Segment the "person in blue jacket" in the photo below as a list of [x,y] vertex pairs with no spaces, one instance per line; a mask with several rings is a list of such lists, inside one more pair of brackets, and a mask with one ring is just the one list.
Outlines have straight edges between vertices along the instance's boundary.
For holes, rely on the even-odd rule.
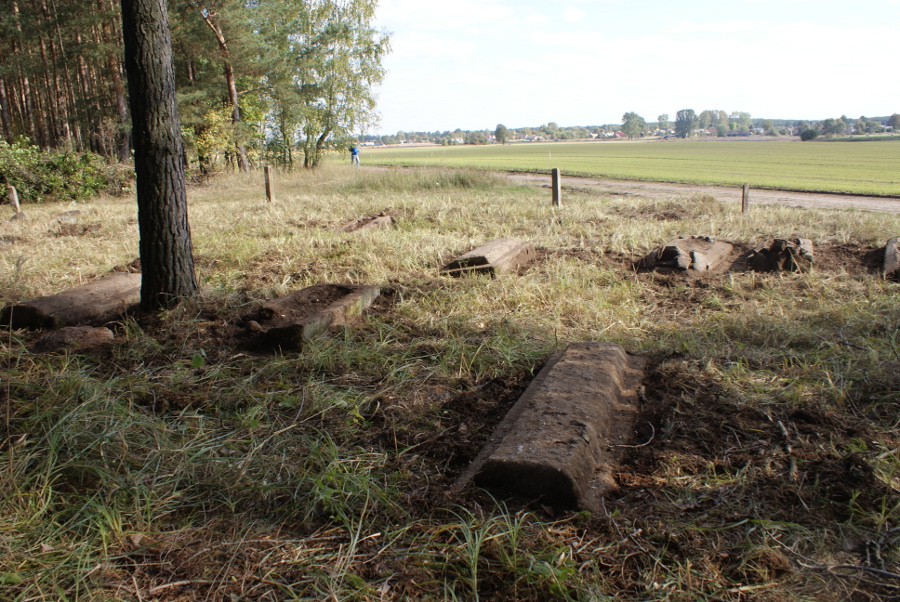
[[351,165],[359,166],[360,164],[359,153],[359,149],[355,145],[350,147],[351,159]]

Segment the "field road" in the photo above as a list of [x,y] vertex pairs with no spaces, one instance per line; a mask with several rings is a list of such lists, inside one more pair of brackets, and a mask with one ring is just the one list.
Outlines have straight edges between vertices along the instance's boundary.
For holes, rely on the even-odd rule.
[[[682,197],[698,193],[708,193],[718,200],[741,203],[742,190],[738,188],[654,182],[613,180],[573,177],[567,177],[563,174],[561,183],[564,197],[566,189],[598,194],[618,195],[636,198],[669,198]],[[850,208],[874,211],[900,213],[900,199],[840,194],[830,194],[774,190],[750,189],[750,204],[779,204],[787,206],[815,208],[846,209]],[[550,175],[508,173],[509,178],[516,183],[550,186]]]

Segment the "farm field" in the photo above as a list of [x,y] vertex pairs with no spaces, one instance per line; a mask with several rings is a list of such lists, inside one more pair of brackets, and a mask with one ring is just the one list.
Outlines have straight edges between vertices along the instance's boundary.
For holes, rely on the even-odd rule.
[[[40,331],[0,329],[0,599],[21,602],[42,600],[190,602],[212,600],[476,600],[508,602],[649,600],[896,601],[900,578],[900,283],[881,278],[879,261],[886,239],[900,234],[900,215],[869,211],[800,209],[760,204],[749,215],[709,194],[660,199],[636,199],[573,188],[561,209],[551,207],[546,189],[515,184],[505,176],[472,169],[358,170],[346,165],[275,177],[275,202],[266,204],[262,173],[226,175],[189,190],[189,214],[202,296],[158,315],[128,315],[104,322],[116,339],[102,349],[39,353]],[[608,341],[648,360],[639,413],[612,491],[595,512],[500,497],[472,487],[456,493],[452,488],[548,358],[575,342]],[[26,205],[27,218],[0,224],[0,306],[61,292],[111,272],[134,271],[138,245],[135,200],[97,199],[61,221],[70,204]],[[292,351],[248,348],[249,316],[266,301],[322,282],[379,285],[384,293],[365,314]],[[695,277],[636,270],[636,263],[662,243],[689,234],[713,236],[745,253],[776,238],[804,236],[815,244],[814,268],[800,273],[717,272]],[[534,242],[537,258],[514,273],[453,278],[438,273],[451,258],[503,236]],[[341,228],[351,220],[384,212],[395,218],[395,227],[354,233]]]
[[844,193],[896,197],[900,196],[900,140],[864,142],[818,141],[723,140],[624,142],[521,143],[504,145],[403,148],[364,148],[363,163],[371,165],[413,165],[439,167],[473,167],[481,169],[546,173],[554,167],[566,174],[628,180],[640,180],[728,186],[739,186],[746,182],[755,188]]

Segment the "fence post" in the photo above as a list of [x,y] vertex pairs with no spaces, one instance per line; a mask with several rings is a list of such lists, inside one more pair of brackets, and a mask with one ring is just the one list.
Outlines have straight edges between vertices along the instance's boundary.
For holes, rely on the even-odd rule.
[[552,204],[557,207],[561,206],[561,194],[560,171],[557,167],[551,170],[552,182]]
[[273,184],[273,168],[268,165],[265,168],[265,186],[267,202],[269,203],[273,202],[274,197]]
[[749,189],[750,191],[749,183],[743,183],[743,189],[741,209],[743,214],[748,213],[749,209],[750,198]]

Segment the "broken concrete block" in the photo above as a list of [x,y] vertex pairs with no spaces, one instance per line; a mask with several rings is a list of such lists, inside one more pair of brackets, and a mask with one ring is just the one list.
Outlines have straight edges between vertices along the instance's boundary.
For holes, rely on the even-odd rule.
[[255,315],[244,322],[256,345],[274,349],[291,350],[301,348],[306,341],[326,331],[329,327],[347,324],[369,307],[380,294],[380,287],[372,286],[321,284],[304,289],[265,303]]
[[628,355],[621,347],[608,343],[581,343],[570,345],[563,353],[552,357],[500,424],[486,446],[460,480],[461,487],[472,481],[485,488],[558,507],[596,508],[598,497],[614,487],[612,473],[621,456],[616,446],[626,444],[631,436],[638,403],[638,389],[643,376],[645,359]]
[[66,225],[73,225],[78,223],[78,219],[82,212],[78,210],[71,210],[56,215],[54,222],[55,223]]
[[356,219],[340,227],[338,231],[347,232],[357,232],[363,230],[392,227],[396,224],[393,217],[383,213],[376,216]]
[[0,314],[0,324],[9,325],[13,328],[42,329],[55,329],[67,326],[77,325],[127,311],[140,300],[141,274],[115,274],[97,279],[87,284],[55,295],[43,297],[13,306],[6,307]]
[[533,243],[513,238],[495,240],[485,244],[455,259],[444,267],[440,272],[456,276],[471,272],[480,272],[494,274],[513,271],[535,259],[536,253]]
[[681,236],[653,250],[641,263],[641,268],[650,270],[690,272],[695,273],[705,273],[715,269],[733,252],[733,246],[728,242],[716,241],[709,237],[689,236]]
[[887,279],[896,279],[900,278],[900,249],[897,248],[900,243],[900,239],[896,238],[891,238],[886,244],[884,252],[884,258],[883,277]]
[[775,239],[769,248],[762,248],[752,251],[747,259],[747,268],[753,271],[764,272],[782,271],[805,272],[811,268],[814,260],[813,245],[810,239],[795,238],[797,239]]
[[114,340],[114,335],[108,328],[102,327],[97,328],[84,326],[66,327],[49,332],[36,342],[34,352],[44,353],[57,352],[67,349],[78,351],[84,351],[93,350],[111,344]]

